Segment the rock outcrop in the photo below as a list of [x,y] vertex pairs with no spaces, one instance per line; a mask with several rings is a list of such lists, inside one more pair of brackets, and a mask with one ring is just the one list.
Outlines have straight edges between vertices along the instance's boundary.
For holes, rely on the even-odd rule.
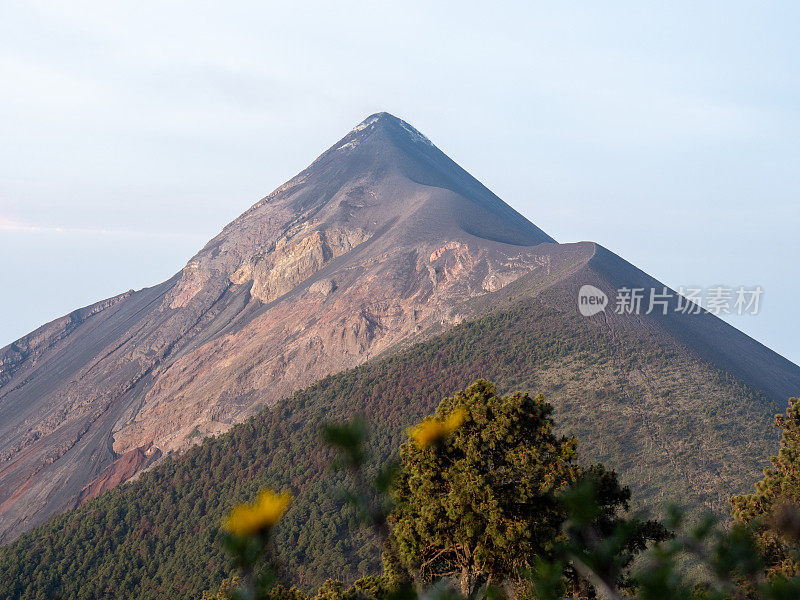
[[[515,295],[515,283],[525,278],[524,293],[537,295],[582,273],[603,289],[634,276],[591,243],[559,244],[495,196],[408,124],[383,112],[366,119],[298,175],[232,221],[171,279],[153,288],[130,292],[71,313],[0,350],[0,542],[7,542],[52,515],[132,478],[160,456],[181,451],[209,436],[219,434],[264,407],[329,374],[351,367],[493,308],[498,297]],[[648,327],[662,327],[678,342],[714,358],[774,398],[800,385],[800,369],[708,315],[687,325],[680,321],[648,322]],[[575,312],[575,297],[561,294],[552,301]]]
[[150,448],[158,454],[183,450],[206,436],[221,433],[257,410],[328,374],[362,362],[420,334],[431,325],[445,326],[458,320],[452,305],[472,296],[483,294],[541,266],[552,240],[488,191],[409,125],[389,115],[380,113],[363,122],[301,173],[249,209],[206,245],[175,277],[154,288],[130,292],[77,311],[43,327],[0,351],[0,541],[7,541],[51,515],[131,477],[148,463],[141,448]]

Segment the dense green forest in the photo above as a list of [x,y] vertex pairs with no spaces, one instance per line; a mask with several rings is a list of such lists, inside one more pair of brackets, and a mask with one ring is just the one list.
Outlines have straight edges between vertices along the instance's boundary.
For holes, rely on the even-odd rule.
[[552,406],[540,395],[535,398],[519,393],[498,397],[494,384],[480,379],[466,389],[442,400],[435,413],[408,430],[409,439],[400,447],[400,457],[384,465],[373,479],[364,473],[367,426],[362,420],[325,425],[321,437],[338,452],[334,466],[350,473],[349,503],[359,508],[362,521],[382,542],[382,572],[359,579],[349,586],[329,578],[314,594],[306,594],[280,575],[271,536],[292,500],[290,493],[262,488],[256,501],[233,506],[223,526],[223,542],[237,568],[237,574],[203,595],[202,600],[522,600],[796,600],[800,595],[800,488],[797,467],[800,445],[800,406],[797,398],[790,399],[786,414],[776,416],[775,425],[782,433],[779,450],[752,493],[731,498],[734,521],[723,525],[713,513],[687,522],[685,509],[670,505],[663,521],[644,519],[632,509],[630,488],[620,485],[618,475],[599,464],[580,466],[575,436],[557,435]]
[[547,309],[532,299],[501,312],[461,326],[398,354],[325,379],[214,439],[208,439],[179,458],[170,459],[141,477],[43,525],[0,550],[0,596],[14,598],[195,598],[230,574],[230,563],[220,544],[220,523],[231,505],[253,498],[262,486],[293,490],[295,500],[273,535],[285,573],[301,588],[313,589],[330,575],[347,582],[379,570],[380,551],[370,533],[359,529],[355,513],[341,500],[342,477],[328,469],[333,452],[320,441],[319,430],[326,422],[347,420],[360,412],[372,425],[368,447],[373,466],[385,461],[399,448],[406,427],[433,410],[442,398],[480,378],[493,379],[501,392],[521,390],[544,394],[556,408],[555,416],[564,432],[576,434],[582,442],[581,455],[619,470],[640,504],[657,510],[670,498],[724,512],[729,495],[749,489],[774,446],[774,439],[765,436],[776,408],[725,374],[715,371],[678,348],[641,332],[616,331],[613,339],[594,322]]

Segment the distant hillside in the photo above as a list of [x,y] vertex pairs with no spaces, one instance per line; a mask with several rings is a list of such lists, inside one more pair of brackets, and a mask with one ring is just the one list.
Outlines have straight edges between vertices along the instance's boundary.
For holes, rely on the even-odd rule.
[[544,394],[555,406],[562,429],[578,434],[584,460],[599,460],[620,471],[623,481],[632,486],[637,505],[656,509],[671,500],[725,512],[727,496],[747,490],[758,477],[776,442],[771,426],[772,415],[783,407],[700,358],[690,346],[675,343],[660,329],[620,320],[612,329],[605,322],[554,309],[538,298],[517,300],[510,286],[498,313],[459,325],[443,334],[391,356],[327,378],[228,431],[143,474],[137,481],[117,488],[33,530],[0,551],[0,598],[198,598],[202,590],[215,587],[229,572],[229,563],[218,542],[219,521],[233,503],[252,498],[260,486],[291,487],[297,497],[275,538],[289,576],[309,589],[328,577],[355,578],[378,569],[379,552],[368,534],[358,531],[353,513],[338,498],[339,478],[327,469],[331,454],[317,438],[321,424],[363,414],[372,426],[370,445],[374,460],[383,462],[404,441],[404,428],[435,408],[440,399],[480,377],[496,380],[501,391],[523,390]]

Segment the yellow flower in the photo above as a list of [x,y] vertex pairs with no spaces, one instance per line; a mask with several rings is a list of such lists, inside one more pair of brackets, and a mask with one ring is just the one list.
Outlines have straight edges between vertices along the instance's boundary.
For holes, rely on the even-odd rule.
[[450,413],[443,421],[438,419],[432,418],[425,419],[423,422],[410,429],[409,434],[413,442],[420,448],[424,448],[432,444],[441,440],[451,434],[461,426],[467,417],[467,411],[465,407],[459,406]]
[[462,425],[466,419],[468,412],[464,406],[459,406],[451,412],[446,418],[444,423],[448,435],[452,433]]
[[225,523],[225,527],[232,533],[238,536],[249,536],[260,532],[272,526],[278,522],[287,509],[292,498],[288,491],[278,494],[269,489],[265,489],[260,492],[255,503],[244,503],[233,508]]

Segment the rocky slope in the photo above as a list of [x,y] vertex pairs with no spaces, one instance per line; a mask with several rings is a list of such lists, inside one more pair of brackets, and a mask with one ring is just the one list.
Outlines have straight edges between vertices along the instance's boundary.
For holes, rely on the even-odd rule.
[[[578,285],[591,282],[611,294],[621,283],[657,282],[593,243],[558,244],[491,193],[408,124],[383,112],[362,122],[297,176],[253,206],[215,237],[173,278],[153,288],[128,293],[75,312],[40,329],[0,351],[0,541],[7,542],[44,519],[135,475],[163,454],[181,451],[209,435],[221,433],[257,410],[317,380],[491,310],[503,297],[544,295],[552,305],[574,312]],[[800,369],[712,316],[626,317],[598,314],[610,332],[622,325],[656,330],[666,345],[676,345],[751,384],[765,395],[765,412],[800,387]]]
[[455,300],[492,291],[528,272],[571,260],[569,251],[539,246],[553,241],[468,175],[407,123],[381,113],[365,120],[300,174],[252,207],[207,244],[176,276],[161,285],[104,301],[51,323],[0,351],[0,540],[7,541],[51,514],[71,506],[108,466],[137,448],[152,447],[163,453],[182,450],[207,435],[220,433],[256,410],[324,376],[359,363],[426,329],[431,324],[453,324],[461,317],[452,310]]
[[135,482],[117,488],[76,509],[57,516],[0,549],[0,597],[48,600],[53,597],[158,600],[165,598],[196,600],[231,574],[231,562],[221,542],[220,525],[232,505],[253,498],[262,486],[292,490],[294,501],[272,535],[286,580],[312,592],[329,577],[349,582],[380,570],[380,545],[341,494],[352,482],[329,467],[334,454],[319,436],[324,423],[349,420],[356,411],[369,423],[368,456],[380,465],[407,439],[406,428],[434,410],[440,399],[484,376],[492,379],[504,391],[524,390],[544,394],[555,407],[560,430],[578,435],[580,455],[587,462],[600,461],[619,472],[623,482],[633,488],[633,509],[657,511],[670,501],[727,515],[729,495],[751,489],[777,444],[768,399],[678,344],[656,323],[586,318],[552,304],[593,269],[590,262],[582,269],[541,293],[542,277],[534,272],[495,292],[474,298],[460,309],[467,315],[489,303],[497,310],[403,350],[324,379],[237,426],[142,474]]

